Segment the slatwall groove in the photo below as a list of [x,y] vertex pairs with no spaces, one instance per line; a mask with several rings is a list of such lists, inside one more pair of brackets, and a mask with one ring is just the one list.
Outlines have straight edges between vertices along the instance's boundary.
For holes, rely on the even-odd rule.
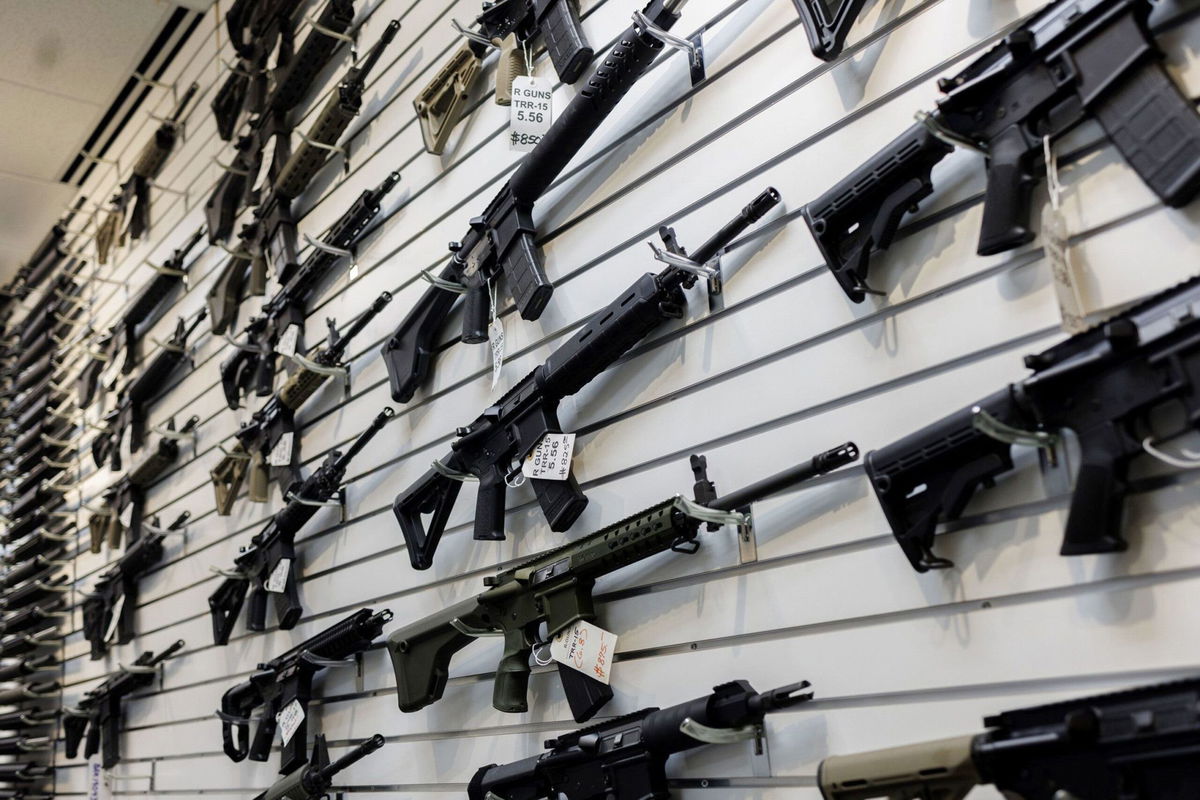
[[[973,255],[983,183],[974,157],[957,152],[933,173],[937,190],[874,263],[889,300],[850,308],[822,266],[797,210],[907,124],[906,115],[933,100],[932,78],[950,73],[1039,5],[1033,0],[964,19],[964,2],[917,0],[867,10],[835,63],[811,62],[790,3],[773,0],[758,19],[742,19],[755,0],[692,0],[679,29],[743,27],[697,88],[669,84],[681,56],[662,58],[538,205],[540,240],[557,293],[541,322],[521,324],[503,304],[511,350],[500,388],[513,384],[650,263],[641,244],[661,223],[676,225],[684,244],[699,241],[769,180],[783,189],[785,212],[739,240],[724,308],[709,314],[698,297],[684,322],[657,332],[562,408],[566,428],[580,433],[575,469],[593,502],[569,534],[550,534],[526,489],[510,493],[508,541],[484,546],[469,538],[474,490],[463,491],[432,571],[413,573],[389,504],[491,396],[481,348],[455,347],[457,313],[440,343],[432,380],[351,467],[348,520],[322,512],[296,541],[305,614],[295,631],[249,634],[239,627],[225,649],[208,644],[208,563],[224,564],[277,506],[240,505],[225,521],[213,514],[207,471],[243,412],[225,411],[215,371],[230,349],[203,331],[195,337],[196,367],[150,414],[150,424],[200,413],[199,446],[150,491],[147,515],[193,511],[186,543],[168,540],[168,557],[142,581],[138,640],[93,664],[77,630],[66,641],[68,699],[110,674],[118,662],[183,635],[189,646],[166,670],[164,691],[127,704],[122,771],[156,776],[122,785],[117,795],[243,796],[269,784],[274,764],[230,764],[221,753],[211,708],[252,666],[360,606],[392,606],[399,625],[480,590],[480,578],[691,486],[686,454],[705,451],[719,489],[728,490],[848,438],[877,447],[1021,375],[1019,356],[1058,340],[1039,247],[987,259]],[[733,746],[691,753],[671,768],[681,798],[811,796],[819,755],[971,730],[983,714],[1018,704],[1183,674],[1200,653],[1163,637],[1186,629],[1195,613],[1182,604],[1200,569],[1188,497],[1200,471],[1154,471],[1135,480],[1126,556],[1066,561],[1055,556],[1068,495],[1025,458],[1013,475],[973,500],[967,517],[939,531],[938,547],[960,562],[954,580],[910,574],[857,466],[756,505],[760,561],[742,566],[729,533],[708,534],[697,556],[651,559],[601,582],[597,610],[622,638],[611,714],[692,697],[720,680],[746,676],[762,689],[804,676],[816,682],[818,701],[770,720],[770,760]],[[444,245],[517,164],[501,143],[508,111],[492,105],[490,85],[472,95],[470,113],[442,160],[423,154],[408,100],[456,44],[445,19],[471,17],[472,0],[447,5],[385,0],[361,9],[364,51],[392,16],[410,19],[370,82],[362,116],[350,127],[351,171],[328,165],[296,205],[305,232],[323,230],[363,187],[377,183],[387,165],[401,164],[404,176],[366,241],[357,282],[333,281],[307,309],[310,320],[333,314],[343,326],[384,287],[397,298],[353,345],[353,392],[323,391],[298,414],[305,470],[355,437],[363,419],[389,401],[377,349],[420,292],[419,270],[445,263]],[[442,702],[415,716],[396,711],[390,666],[378,645],[366,655],[366,689],[329,670],[311,710],[337,750],[379,729],[389,746],[341,777],[359,797],[461,793],[475,766],[536,753],[546,733],[573,729],[552,670],[534,669],[529,715],[503,715],[489,707],[496,648],[482,643],[461,653]],[[1116,303],[1155,290],[1194,270],[1186,256],[1198,212],[1162,210],[1095,131],[1086,125],[1060,147],[1074,246],[1091,271],[1088,288]],[[186,182],[197,206],[156,194],[154,239],[122,251],[106,274],[136,279],[142,257],[162,258],[197,225],[217,171],[206,159],[230,150],[216,139],[203,98],[162,183]],[[1079,624],[1104,641],[1105,664],[1088,664],[1068,625],[1043,664],[1002,668],[1001,621],[1019,628],[1043,616]],[[196,262],[190,287],[147,333],[164,338],[178,313],[194,313],[224,256],[212,248]],[[1181,18],[1163,41],[1175,77],[1196,96],[1200,75],[1189,48],[1200,28]],[[585,29],[600,54],[629,19],[623,0],[584,3]],[[205,95],[223,79],[209,40],[176,66],[181,83],[202,75]],[[736,616],[738,598],[765,595],[782,580],[798,605],[772,619],[757,605]],[[349,64],[342,49],[297,127],[302,131]],[[1131,276],[1124,249],[1152,237],[1163,251]],[[101,287],[97,318],[115,320],[129,302],[118,288]],[[86,587],[109,560],[79,548],[76,578]],[[82,760],[59,769],[60,795],[82,794]],[[871,663],[871,647],[894,648],[898,654],[896,676]],[[83,497],[92,502],[113,478],[88,469]],[[772,138],[785,120],[811,127],[780,148]],[[833,351],[848,355],[844,381],[821,368]],[[978,643],[933,636],[957,627],[981,631]],[[552,77],[557,110],[570,95],[541,59],[537,70]],[[155,125],[145,121],[121,152],[138,147]],[[943,31],[963,46],[927,47]],[[1127,622],[1120,608],[1156,610]],[[674,685],[683,670],[697,685]]]

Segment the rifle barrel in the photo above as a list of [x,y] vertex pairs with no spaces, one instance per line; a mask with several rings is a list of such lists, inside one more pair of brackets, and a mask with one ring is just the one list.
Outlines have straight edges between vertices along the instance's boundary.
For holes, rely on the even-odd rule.
[[820,454],[808,461],[718,498],[708,505],[712,508],[730,511],[746,507],[751,503],[761,500],[785,490],[801,482],[825,473],[856,460],[859,453],[857,446],[852,441]]

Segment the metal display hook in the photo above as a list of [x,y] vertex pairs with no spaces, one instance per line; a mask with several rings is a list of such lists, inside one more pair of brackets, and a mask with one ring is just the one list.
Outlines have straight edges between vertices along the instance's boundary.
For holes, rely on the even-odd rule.
[[437,288],[459,294],[466,294],[470,289],[465,285],[461,283],[446,280],[438,276],[432,274],[427,268],[420,272],[420,277]]
[[691,83],[694,86],[702,82],[706,76],[702,38],[702,34],[698,33],[689,39],[682,38],[663,29],[652,22],[640,9],[632,14],[634,24],[644,32],[661,41],[664,45],[684,52],[688,55]]
[[990,438],[1012,445],[1022,445],[1045,449],[1048,451],[1048,458],[1052,466],[1057,464],[1056,450],[1061,438],[1052,432],[1042,431],[1027,431],[1004,423],[979,406],[973,406],[972,411],[972,427]]

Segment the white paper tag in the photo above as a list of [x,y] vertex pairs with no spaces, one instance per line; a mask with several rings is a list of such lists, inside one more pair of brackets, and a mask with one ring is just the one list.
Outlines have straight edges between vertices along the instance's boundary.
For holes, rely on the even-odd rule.
[[287,466],[291,464],[292,457],[294,436],[293,432],[283,432],[276,444],[270,452],[268,456],[267,462],[269,466]]
[[280,355],[286,357],[290,357],[295,355],[300,331],[299,325],[291,324],[280,337],[274,351]]
[[305,714],[299,700],[294,700],[283,708],[277,717],[278,726],[281,734],[282,745],[286,746],[304,720]]
[[555,636],[550,645],[550,654],[553,659],[588,675],[605,684],[610,683],[611,667],[618,637],[614,634],[588,622],[581,620]]
[[502,319],[495,316],[489,326],[489,342],[492,358],[492,374],[491,389],[494,391],[498,384],[503,364],[505,344],[505,333]]
[[133,502],[128,502],[118,516],[118,521],[123,528],[128,529],[132,523],[133,510]]
[[353,260],[348,272],[348,283],[352,283],[359,277],[360,271],[360,267],[357,261]]
[[281,558],[276,564],[264,585],[267,592],[278,593],[282,593],[286,590],[287,581],[293,559]]
[[103,641],[108,642],[112,641],[116,632],[126,599],[126,595],[122,594],[117,600],[112,609],[110,622],[104,634]]
[[521,471],[528,478],[563,481],[569,478],[575,438],[575,433],[546,433],[523,462]]
[[111,784],[107,772],[103,769],[100,756],[96,754],[88,758],[87,771],[88,800],[112,800]]
[[519,152],[527,152],[533,149],[552,125],[552,89],[549,79],[530,76],[520,76],[513,79],[510,112],[510,149]]
[[1051,271],[1061,318],[1061,325],[1064,332],[1073,334],[1086,329],[1086,311],[1079,288],[1077,271],[1070,257],[1069,236],[1065,219],[1060,211],[1053,208],[1048,202],[1042,213],[1042,234],[1046,258]]

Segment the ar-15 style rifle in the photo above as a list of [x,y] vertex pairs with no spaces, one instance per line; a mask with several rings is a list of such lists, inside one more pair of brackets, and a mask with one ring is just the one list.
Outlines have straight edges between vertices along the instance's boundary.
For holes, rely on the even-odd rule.
[[160,349],[149,363],[118,394],[117,406],[105,416],[106,430],[93,438],[91,451],[95,465],[100,468],[107,460],[113,470],[121,470],[121,440],[125,430],[129,430],[131,452],[136,453],[144,443],[146,414],[151,401],[159,397],[167,388],[176,369],[190,359],[186,344],[189,337],[207,315],[202,309],[190,324],[179,317],[174,334]]
[[[47,765],[18,762],[0,764],[0,783],[27,783],[44,779],[50,777],[53,773],[53,768]],[[18,797],[22,796],[18,792]]]
[[225,579],[209,598],[209,604],[215,645],[226,645],[249,590],[250,606],[247,616],[247,628],[252,631],[265,630],[267,596],[272,593],[280,630],[289,630],[295,626],[303,611],[298,595],[294,545],[295,535],[338,490],[350,464],[394,414],[392,408],[385,408],[344,454],[336,450],[330,452],[321,466],[308,479],[289,488],[287,505],[273,516],[262,531],[255,535],[235,560],[233,575]]
[[[294,414],[330,377],[329,368],[347,369],[341,360],[349,344],[392,299],[391,293],[385,292],[349,326],[344,334],[338,335],[334,321],[329,318],[329,344],[317,351],[307,365],[302,365],[260,410],[254,413],[251,421],[242,425],[237,434],[237,443],[210,472],[218,515],[228,515],[248,474],[248,497],[253,502],[268,502],[269,484],[274,481],[285,499],[289,488],[301,480],[299,470],[299,439],[296,435]],[[287,463],[273,456],[277,447],[286,453]]]
[[441,155],[454,128],[462,116],[466,101],[481,70],[483,59],[490,49],[498,49],[500,54],[495,79],[495,102],[499,105],[510,105],[513,78],[527,74],[526,58],[540,32],[559,78],[564,83],[573,85],[592,59],[594,51],[587,43],[579,20],[577,0],[500,0],[483,4],[483,11],[475,20],[476,29],[462,32],[466,40],[415,99],[414,104],[427,153]]
[[34,253],[19,271],[18,281],[24,293],[38,287],[62,262],[67,256],[66,236],[70,232],[68,226],[87,202],[87,198],[82,196],[51,229],[39,244]]
[[978,253],[989,256],[1026,244],[1035,238],[1029,222],[1032,192],[1044,170],[1046,140],[1052,141],[1094,116],[1133,169],[1167,206],[1182,207],[1200,191],[1200,115],[1165,72],[1147,20],[1154,5],[1148,0],[1056,0],[957,75],[938,82],[943,94],[936,111],[922,118],[853,173],[804,208],[803,215],[830,270],[852,302],[862,302],[867,293],[882,294],[867,283],[870,253],[888,248],[904,215],[932,193],[931,170],[958,145],[985,152],[987,181]]
[[[412,567],[428,570],[462,483],[449,474],[471,475],[479,480],[474,532],[476,540],[503,540],[506,484],[520,472],[521,464],[547,433],[562,433],[556,410],[562,399],[575,393],[608,368],[666,320],[683,316],[687,302],[684,290],[693,286],[699,276],[716,277],[714,269],[705,266],[738,236],[780,201],[779,194],[769,187],[689,257],[677,243],[672,229],[664,227],[660,232],[668,252],[662,256],[670,265],[658,274],[646,273],[604,308],[594,314],[582,328],[468,427],[460,428],[450,454],[398,497],[392,505],[407,544]],[[573,475],[564,480],[529,479],[552,531],[567,531],[588,503]],[[423,523],[422,514],[430,514],[427,528]]]
[[[690,458],[695,478],[693,503],[676,496],[569,544],[544,553],[486,580],[484,593],[393,632],[386,643],[395,669],[399,708],[406,712],[417,711],[441,698],[447,682],[449,664],[454,654],[480,636],[503,635],[505,649],[495,675],[493,706],[503,712],[526,712],[530,654],[545,625],[546,642],[578,621],[595,622],[593,595],[596,579],[668,550],[690,554],[700,549],[700,524],[707,521],[709,530],[720,529],[715,520],[734,521],[753,503],[856,460],[858,452],[854,443],[846,443],[796,466],[724,497],[717,497],[715,487],[708,479],[705,460],[701,455]],[[587,720],[613,695],[610,688],[571,668],[560,664],[559,673],[577,723]]]
[[385,738],[378,734],[361,742],[336,761],[331,763],[324,735],[319,735],[315,738],[312,759],[275,783],[271,788],[256,796],[255,800],[318,800],[327,796],[333,777],[383,746]]
[[[244,226],[239,234],[240,246],[232,255],[209,293],[210,306],[213,310],[213,329],[219,333],[233,323],[237,308],[247,293],[260,296],[266,292],[267,274],[285,275],[296,269],[298,247],[296,222],[291,211],[291,200],[301,194],[324,164],[330,147],[334,145],[360,108],[366,78],[399,28],[398,21],[392,21],[379,41],[358,65],[350,69],[329,100],[300,146],[284,163],[278,161],[273,164],[268,197],[255,212],[255,220]],[[276,159],[286,157],[284,152],[276,152]]]
[[[101,508],[89,515],[90,551],[99,554],[105,541],[111,549],[119,547],[124,536],[130,544],[140,539],[145,502],[145,491],[158,481],[177,460],[180,448],[178,438],[163,435],[160,439],[157,448],[149,453],[124,476],[104,493]],[[192,416],[178,435],[187,435],[194,430],[199,421],[199,416]],[[126,508],[130,509],[128,525],[121,519]],[[167,431],[174,431],[174,419],[167,424]]]
[[957,519],[977,488],[991,485],[995,477],[1013,468],[1012,445],[1029,444],[1054,450],[1060,429],[1072,429],[1078,440],[1081,461],[1070,506],[1061,555],[1076,555],[1124,551],[1128,547],[1122,531],[1128,468],[1134,457],[1153,450],[1158,439],[1149,423],[1159,409],[1181,405],[1187,425],[1200,430],[1200,278],[1194,278],[1024,361],[1033,374],[935,423],[865,457],[866,471],[893,533],[915,571],[950,568],[953,563],[932,553],[937,523]]
[[817,781],[825,800],[863,800],[886,797],[892,800],[962,800],[974,787],[989,784],[1012,800],[1060,800],[1071,797],[1092,800],[1169,800],[1187,796],[1200,782],[1200,717],[1200,679],[1193,678],[996,714],[984,719],[985,732],[844,756],[830,756],[820,763]]
[[50,708],[46,709],[20,709],[0,714],[0,730],[27,730],[44,726],[54,723],[58,718],[60,712],[56,709]]
[[101,752],[103,768],[109,769],[120,761],[119,733],[122,701],[126,696],[152,685],[158,672],[158,667],[185,646],[184,640],[178,640],[157,656],[151,651],[146,651],[136,659],[131,667],[125,667],[94,689],[87,692],[76,708],[64,709],[64,733],[65,753],[68,758],[75,758],[86,731],[83,757],[89,758],[97,752]]
[[8,662],[0,667],[0,681],[12,681],[31,676],[43,670],[51,670],[58,671],[58,661],[53,652],[32,658]]
[[[239,762],[248,757],[253,761],[266,761],[274,740],[279,713],[297,708],[300,720],[282,746],[280,774],[291,773],[306,762],[308,703],[312,695],[312,681],[316,672],[334,663],[354,657],[368,649],[393,615],[387,609],[377,612],[364,608],[258,668],[246,681],[231,688],[222,697],[220,713],[224,752],[232,761]],[[249,740],[249,714],[260,705],[263,709],[252,744]]]
[[163,558],[165,537],[171,532],[181,530],[186,524],[190,514],[184,511],[166,531],[154,531],[129,544],[126,551],[114,566],[100,575],[91,593],[85,596],[81,604],[83,633],[91,646],[91,660],[103,659],[114,636],[118,644],[127,644],[135,636],[134,623],[138,594],[138,583],[143,575]]
[[349,69],[330,96],[300,145],[278,172],[273,184],[273,193],[280,197],[291,199],[299,196],[330,157],[330,147],[335,146],[351,122],[360,112],[367,78],[400,28],[399,20],[392,20],[386,27],[379,40],[360,61]]
[[319,72],[328,64],[354,17],[353,0],[329,0],[298,51],[285,59],[281,50],[281,65],[274,70],[273,88],[262,109],[250,124],[250,131],[237,142],[236,154],[230,167],[218,182],[206,204],[205,212],[210,243],[227,241],[232,233],[234,220],[242,209],[259,203],[255,186],[265,150],[269,143],[274,143],[270,181],[291,155],[289,114],[310,91]]
[[[288,269],[279,275],[281,287],[263,307],[261,314],[251,319],[243,332],[244,340],[221,366],[222,385],[229,408],[239,408],[241,396],[253,387],[258,396],[268,396],[273,393],[279,339],[287,328],[295,324],[302,333],[309,299],[321,284],[330,277],[334,266],[363,236],[367,226],[379,213],[381,200],[400,180],[399,172],[392,172],[377,188],[364,191],[349,210],[332,226],[319,245],[314,246],[303,263]],[[298,335],[297,348],[301,347]]]
[[[644,74],[663,47],[659,32],[673,27],[686,0],[651,0],[600,64],[581,90],[480,216],[472,219],[464,239],[450,244],[452,254],[438,281],[466,287],[462,341],[470,343],[487,342],[491,292],[489,287],[504,274],[523,320],[537,320],[553,292],[542,266],[532,214],[534,204],[635,83]],[[428,375],[443,325],[461,293],[435,285],[429,288],[382,348],[394,401],[408,402]]]
[[715,686],[712,693],[665,709],[647,708],[546,741],[546,753],[508,764],[480,767],[468,786],[468,800],[485,800],[492,798],[551,799],[566,795],[575,800],[662,800],[670,795],[664,766],[671,755],[715,743],[723,743],[750,738],[758,740],[760,754],[765,714],[792,707],[813,698],[807,680],[760,694],[744,679]]
[[121,373],[127,374],[133,371],[139,359],[137,328],[146,323],[176,286],[186,282],[188,273],[185,264],[186,257],[204,236],[204,230],[202,226],[179,248],[175,250],[171,258],[160,266],[151,266],[155,274],[137,295],[115,328],[115,338],[111,346],[111,357],[118,357],[123,354]]
[[163,122],[137,156],[129,178],[114,197],[108,214],[95,235],[98,263],[106,265],[112,245],[122,244],[126,236],[137,242],[149,230],[151,221],[151,185],[160,173],[174,149],[182,126],[181,120],[186,108],[198,90],[198,84],[192,83],[178,104],[172,116]]

